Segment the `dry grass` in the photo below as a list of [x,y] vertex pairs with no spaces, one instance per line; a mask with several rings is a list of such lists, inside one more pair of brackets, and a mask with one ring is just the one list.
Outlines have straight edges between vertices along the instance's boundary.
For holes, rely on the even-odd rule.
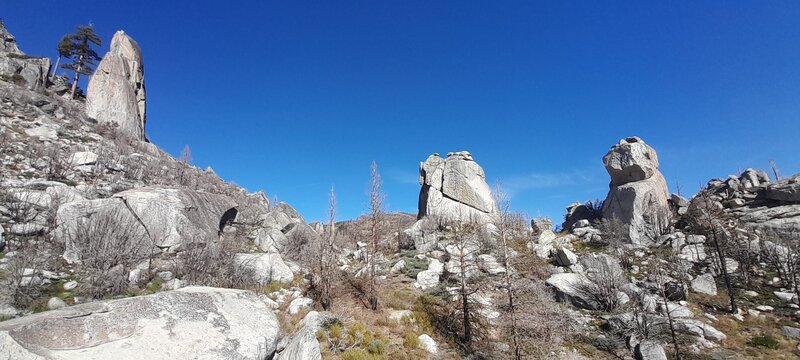
[[[439,355],[430,358],[427,352],[419,347],[417,337],[424,333],[435,337],[428,327],[422,326],[415,321],[413,316],[402,320],[393,320],[388,318],[393,310],[411,310],[417,299],[423,293],[413,287],[413,281],[402,274],[393,274],[383,281],[379,290],[379,311],[369,311],[362,302],[351,296],[341,293],[334,299],[331,311],[339,316],[344,323],[345,332],[350,330],[354,325],[358,331],[369,333],[372,341],[378,339],[383,345],[383,353],[372,353],[364,346],[344,352],[332,353],[324,334],[320,334],[321,346],[324,359],[362,360],[387,359],[460,359],[456,353],[448,349],[443,339],[437,339],[440,349]],[[292,319],[286,319],[287,324],[291,325]]]
[[[756,358],[773,359],[796,359],[800,354],[797,350],[798,341],[786,338],[781,333],[779,324],[780,319],[770,314],[758,316],[745,316],[745,320],[741,322],[727,316],[721,317],[713,325],[729,337],[720,344],[723,348]],[[770,346],[765,346],[764,342],[771,343]]]

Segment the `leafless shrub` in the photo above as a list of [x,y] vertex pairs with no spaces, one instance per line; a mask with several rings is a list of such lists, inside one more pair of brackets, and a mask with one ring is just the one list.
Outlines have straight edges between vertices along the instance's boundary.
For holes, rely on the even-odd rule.
[[569,317],[565,315],[562,306],[554,301],[552,290],[545,286],[541,280],[525,278],[515,279],[513,286],[516,295],[515,302],[516,311],[510,311],[508,303],[499,307],[501,314],[499,325],[499,329],[502,335],[501,339],[514,343],[515,337],[517,340],[510,357],[516,359],[540,359],[551,358],[560,348],[564,341],[568,340],[572,333],[574,327]]
[[800,298],[800,232],[795,231],[786,233],[780,233],[776,231],[767,230],[762,232],[762,255],[764,259],[776,272],[779,278],[789,285],[795,294]]
[[26,308],[32,305],[43,293],[43,285],[44,281],[41,270],[45,270],[48,261],[46,257],[39,253],[35,247],[30,245],[34,241],[18,242],[23,245],[14,249],[15,255],[11,257],[6,270],[5,287],[12,305],[21,308]]
[[129,214],[117,207],[100,210],[87,219],[80,219],[72,229],[65,229],[68,239],[79,261],[81,271],[85,274],[86,280],[82,284],[81,292],[92,298],[100,298],[106,294],[117,294],[123,292],[127,287],[127,277],[130,270],[141,260],[148,258],[154,245],[143,227]]
[[0,156],[10,152],[11,146],[13,139],[13,137],[10,131],[4,128],[0,128]]
[[315,233],[312,229],[304,224],[291,224],[287,227],[291,230],[286,232],[288,242],[284,248],[282,255],[291,260],[299,262],[306,265],[311,265],[316,262],[320,252],[315,251],[319,241],[319,235]]
[[622,303],[621,292],[625,283],[624,274],[619,266],[614,263],[609,257],[603,256],[586,257],[583,262],[586,279],[576,286],[576,291],[585,299],[599,310],[608,311],[612,311],[618,308]]
[[7,215],[14,223],[25,223],[34,219],[38,212],[30,198],[33,194],[29,192],[20,192],[9,189],[0,189],[0,206],[3,206],[7,211]]
[[601,220],[598,224],[598,228],[601,233],[602,245],[606,245],[611,253],[619,259],[622,266],[626,269],[630,269],[634,263],[635,257],[628,244],[630,244],[630,234],[627,226],[619,220],[615,218],[607,218]]
[[658,238],[663,235],[670,233],[671,227],[671,212],[653,207],[643,214],[643,224],[640,228],[636,229],[641,235],[651,243],[656,243]]
[[178,253],[177,258],[176,275],[191,284],[220,287],[245,289],[253,287],[255,283],[253,273],[244,266],[236,266],[235,255],[241,249],[242,243],[236,237],[230,238],[224,237],[220,239],[210,239],[206,241],[197,241],[186,244],[185,250]]
[[66,179],[67,174],[71,168],[66,155],[58,143],[49,144],[41,143],[39,145],[34,147],[35,157],[34,159],[40,159],[44,161],[44,169],[46,180],[62,180]]

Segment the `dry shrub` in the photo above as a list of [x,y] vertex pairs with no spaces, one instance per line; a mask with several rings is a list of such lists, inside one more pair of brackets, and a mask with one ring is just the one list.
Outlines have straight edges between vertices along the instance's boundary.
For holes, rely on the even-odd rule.
[[625,283],[624,274],[619,266],[615,264],[607,257],[588,257],[584,262],[586,280],[576,286],[576,290],[582,298],[586,299],[599,310],[608,311],[613,311],[623,304],[620,295]]
[[[507,303],[499,307],[501,315],[498,323],[502,341],[508,341],[513,353],[514,348],[513,343],[515,338],[522,359],[532,358],[537,359],[551,358],[553,353],[557,353],[561,346],[571,335],[573,331],[573,325],[568,316],[564,314],[564,308],[553,300],[552,290],[540,281],[528,279],[517,279],[514,284],[515,300],[515,308],[513,313],[509,311]],[[503,354],[510,358],[514,358],[513,354]]]
[[177,255],[177,264],[176,269],[179,277],[192,284],[219,287],[247,289],[257,287],[252,272],[241,266],[237,266],[234,259],[236,253],[242,248],[238,238],[229,239],[223,238],[201,242],[199,241],[186,244],[185,249]]
[[127,289],[129,271],[138,263],[150,256],[154,245],[142,225],[137,222],[131,215],[119,207],[109,207],[93,214],[89,219],[79,219],[73,228],[65,229],[68,241],[72,246],[78,259],[79,269],[85,277],[81,285],[80,292],[92,298],[101,298],[108,294],[121,294]]

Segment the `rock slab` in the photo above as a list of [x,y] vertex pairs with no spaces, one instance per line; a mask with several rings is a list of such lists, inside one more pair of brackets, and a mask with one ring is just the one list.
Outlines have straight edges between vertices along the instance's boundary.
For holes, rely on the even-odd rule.
[[0,353],[4,354],[4,359],[149,359],[268,359],[275,351],[280,330],[278,320],[267,304],[255,294],[248,291],[202,287],[188,287],[179,290],[138,297],[88,303],[59,310],[45,312],[11,320],[0,323]]

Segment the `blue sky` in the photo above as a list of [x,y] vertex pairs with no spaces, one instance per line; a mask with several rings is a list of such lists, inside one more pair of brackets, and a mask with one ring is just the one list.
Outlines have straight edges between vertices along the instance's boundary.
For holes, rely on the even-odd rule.
[[188,143],[198,166],[211,166],[224,178],[254,191],[261,189],[294,205],[309,221],[324,218],[329,187],[336,186],[341,218],[354,218],[365,210],[370,161],[376,160],[383,175],[390,211],[417,212],[418,164],[431,153],[469,150],[484,168],[490,183],[500,181],[512,195],[512,206],[533,216],[546,215],[559,220],[569,202],[606,197],[609,179],[602,166],[602,156],[621,138],[637,134],[656,149],[671,190],[691,194],[709,179],[735,173],[750,167],[767,168],[774,159],[784,176],[800,171],[800,25],[800,1],[595,2],[591,1],[433,1],[250,1],[83,1],[71,4],[46,1],[6,0],[0,3],[0,14],[26,53],[55,57],[56,42],[78,24],[92,23],[107,45],[115,30],[123,29],[138,41],[144,52],[148,102],[148,134],[155,144],[176,155]]

